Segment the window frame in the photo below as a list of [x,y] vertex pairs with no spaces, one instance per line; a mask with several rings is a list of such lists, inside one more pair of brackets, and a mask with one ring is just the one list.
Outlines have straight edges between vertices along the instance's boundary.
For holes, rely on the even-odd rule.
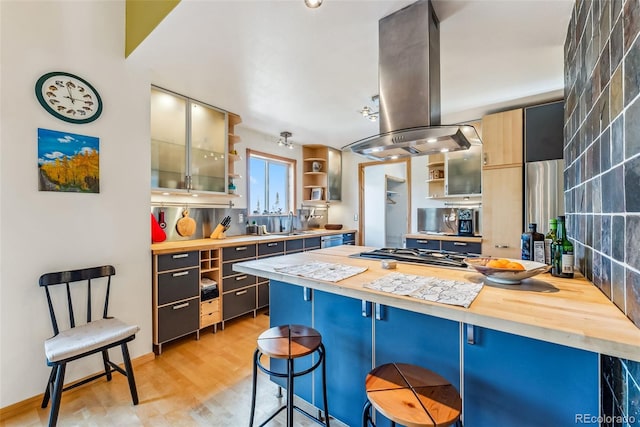
[[297,203],[297,160],[247,148],[246,151],[247,190],[247,216],[257,217],[258,216],[268,216],[279,215],[277,214],[256,214],[252,213],[251,198],[251,185],[250,181],[251,173],[250,164],[252,156],[265,159],[268,161],[273,161],[288,164],[290,168],[289,185],[291,193],[291,203],[281,215],[286,215],[291,209],[295,214]]

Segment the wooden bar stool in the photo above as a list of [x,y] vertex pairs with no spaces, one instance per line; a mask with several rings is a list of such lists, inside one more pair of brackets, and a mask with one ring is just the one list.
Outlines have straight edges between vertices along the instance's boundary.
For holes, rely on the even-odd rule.
[[393,427],[397,423],[405,426],[416,427],[444,427],[453,425],[462,426],[460,419],[462,403],[459,393],[446,379],[431,371],[414,365],[398,363],[392,363],[379,366],[371,371],[366,378],[365,384],[367,399],[363,411],[363,427],[374,426],[371,417],[371,406],[391,421]]
[[[287,404],[282,406],[259,426],[264,426],[283,410],[287,408],[287,427],[293,427],[293,413],[294,409],[320,424],[329,427],[329,418],[326,387],[326,376],[325,351],[320,333],[312,328],[300,325],[285,325],[271,328],[262,333],[257,340],[257,348],[254,354],[253,385],[250,422],[249,427],[253,426],[255,411],[257,376],[257,369],[271,376],[287,379]],[[320,366],[322,367],[323,394],[324,404],[324,421],[319,417],[315,417],[294,404],[294,379],[312,372]],[[264,367],[260,360],[262,355],[274,358],[287,360],[287,367],[286,372],[275,372]],[[294,368],[294,359],[309,355],[315,352],[318,354],[318,359],[310,368],[297,372]]]

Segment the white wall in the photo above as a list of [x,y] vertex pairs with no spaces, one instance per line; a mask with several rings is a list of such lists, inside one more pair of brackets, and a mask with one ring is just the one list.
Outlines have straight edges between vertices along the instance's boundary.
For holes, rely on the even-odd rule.
[[[44,392],[49,370],[45,363],[43,341],[52,334],[44,292],[38,285],[38,277],[45,272],[113,263],[117,271],[112,290],[110,313],[142,328],[129,347],[133,358],[150,353],[152,340],[149,199],[150,178],[149,91],[150,82],[146,74],[124,59],[125,2],[121,1],[0,1],[1,76],[0,139],[0,408]],[[37,127],[100,137],[100,194],[39,192],[37,178]],[[103,115],[95,122],[83,125],[70,124],[54,118],[42,109],[34,94],[35,81],[43,74],[51,71],[66,71],[84,77],[99,91],[104,103]],[[100,370],[99,357],[88,362],[78,361],[69,368],[67,379],[72,380]]]

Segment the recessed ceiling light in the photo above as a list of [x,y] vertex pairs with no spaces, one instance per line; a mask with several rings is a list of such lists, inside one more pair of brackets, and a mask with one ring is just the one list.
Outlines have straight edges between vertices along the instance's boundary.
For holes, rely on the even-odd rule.
[[429,143],[433,143],[437,142],[437,139],[435,138],[431,138],[427,139],[428,144]]
[[163,192],[162,195],[167,196],[171,194],[168,192]]
[[310,8],[317,8],[322,4],[323,0],[303,0],[305,1],[305,5]]
[[440,151],[443,153],[445,153],[449,151],[449,149],[447,148],[442,148]]

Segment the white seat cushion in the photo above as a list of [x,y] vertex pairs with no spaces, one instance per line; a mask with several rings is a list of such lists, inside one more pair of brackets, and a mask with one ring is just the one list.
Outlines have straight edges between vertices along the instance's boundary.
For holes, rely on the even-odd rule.
[[139,331],[139,327],[135,326],[129,325],[115,318],[109,318],[107,319],[101,319],[73,328],[61,332],[57,335],[45,341],[45,353],[47,358],[50,362],[54,362],[70,358],[96,349],[123,339],[135,334]]

